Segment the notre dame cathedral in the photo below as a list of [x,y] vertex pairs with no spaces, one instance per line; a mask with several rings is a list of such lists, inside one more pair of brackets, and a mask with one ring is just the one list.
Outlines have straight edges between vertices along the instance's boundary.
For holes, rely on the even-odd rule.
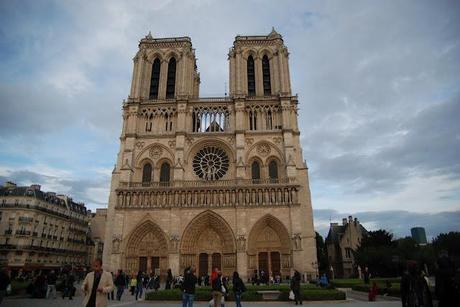
[[289,54],[281,35],[274,30],[269,35],[255,36],[237,36],[229,53],[229,97],[199,97],[200,76],[197,70],[195,54],[190,37],[154,38],[149,34],[139,42],[139,50],[135,56],[131,89],[128,99],[123,105],[123,123],[117,160],[112,176],[104,251],[104,265],[110,270],[122,269],[130,273],[139,271],[156,272],[164,277],[169,267],[176,276],[188,265],[195,265],[198,275],[210,273],[213,267],[219,267],[226,276],[238,271],[245,281],[256,270],[287,278],[295,269],[308,278],[317,276],[316,246],[307,166],[303,160],[297,114],[299,97],[292,95],[288,60]]

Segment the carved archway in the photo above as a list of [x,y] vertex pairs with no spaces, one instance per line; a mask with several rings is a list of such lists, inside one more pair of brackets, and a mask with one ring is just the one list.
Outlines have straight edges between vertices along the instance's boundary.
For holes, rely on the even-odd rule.
[[143,222],[135,228],[129,237],[125,249],[126,262],[125,265],[125,270],[131,274],[136,273],[140,270],[145,271],[148,273],[159,271],[160,275],[165,276],[168,266],[168,243],[166,235],[158,225],[151,221],[149,220]]
[[269,214],[267,214],[257,221],[252,228],[249,234],[248,241],[248,276],[251,276],[256,269],[257,271],[264,270],[266,274],[272,272],[275,274],[280,274],[282,277],[289,276],[291,267],[291,248],[289,232],[280,220]]
[[[193,219],[185,229],[181,240],[180,253],[181,257],[180,264],[181,271],[188,266],[193,265],[199,270],[197,274],[210,273],[213,265],[219,266],[224,275],[231,275],[236,268],[236,244],[234,235],[232,229],[224,219],[213,211],[207,210]],[[205,254],[208,255],[208,270],[203,272],[203,263]]]

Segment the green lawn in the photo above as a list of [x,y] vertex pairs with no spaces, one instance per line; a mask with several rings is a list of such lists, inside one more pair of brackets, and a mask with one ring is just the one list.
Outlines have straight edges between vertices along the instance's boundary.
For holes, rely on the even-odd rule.
[[369,285],[366,285],[362,279],[334,279],[331,283],[334,287],[341,288],[351,288],[356,291],[368,292],[370,286],[375,281],[379,290],[379,294],[382,294],[383,289],[386,288],[386,282],[390,280],[391,286],[390,290],[388,295],[400,297],[400,278],[372,278]]
[[[333,289],[327,289],[319,288],[313,285],[307,284],[302,285],[302,296],[305,301],[312,300],[343,300],[346,298],[343,292]],[[280,291],[279,301],[287,301],[289,294],[289,285],[284,284],[282,285],[275,285],[265,286],[261,285],[259,286],[247,285],[247,291],[243,293],[242,298],[243,301],[262,301],[262,294],[258,293],[258,291],[269,290],[276,290]],[[181,300],[181,291],[178,289],[173,289],[171,290],[163,290],[156,292],[151,292],[146,294],[146,300]],[[200,287],[196,289],[195,300],[200,301],[205,301],[210,300],[212,296],[210,287]],[[234,300],[233,292],[231,290],[226,300],[230,301]]]

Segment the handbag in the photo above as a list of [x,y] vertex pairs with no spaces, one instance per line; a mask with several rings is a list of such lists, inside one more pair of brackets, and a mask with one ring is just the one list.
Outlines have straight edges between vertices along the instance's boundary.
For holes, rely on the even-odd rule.
[[295,297],[294,293],[291,289],[289,293],[289,298],[290,300],[294,300],[295,298]]

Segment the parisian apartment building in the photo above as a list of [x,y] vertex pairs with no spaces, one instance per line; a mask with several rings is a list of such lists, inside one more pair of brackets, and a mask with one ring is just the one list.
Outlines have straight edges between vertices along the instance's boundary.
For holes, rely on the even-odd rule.
[[88,236],[91,213],[83,203],[78,203],[68,196],[42,191],[40,185],[18,186],[11,182],[6,182],[0,189],[0,266],[5,266],[15,271],[23,270],[28,271],[43,269],[54,269],[69,266],[74,267],[85,267],[93,257],[89,256],[95,253],[94,241]]

